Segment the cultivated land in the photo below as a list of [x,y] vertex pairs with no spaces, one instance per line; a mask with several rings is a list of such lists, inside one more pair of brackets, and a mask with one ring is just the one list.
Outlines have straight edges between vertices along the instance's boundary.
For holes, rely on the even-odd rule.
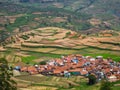
[[[84,35],[80,33],[77,33],[73,31],[55,27],[48,27],[44,28],[40,28],[29,31],[23,32],[25,33],[20,33],[14,36],[8,38],[8,41],[12,41],[5,46],[0,48],[0,57],[4,57],[5,56],[9,62],[9,64],[14,66],[15,65],[22,62],[32,64],[38,63],[44,60],[50,60],[54,58],[59,58],[63,55],[74,54],[81,54],[87,56],[91,56],[95,57],[98,56],[102,56],[105,58],[111,57],[114,60],[119,61],[120,59],[120,38],[120,33],[116,31],[117,35],[110,35],[112,31],[113,30],[101,32],[99,35]],[[25,90],[26,86],[28,90],[58,90],[56,89],[63,90],[79,90],[81,87],[81,90],[85,90],[84,87],[86,87],[86,90],[99,90],[100,85],[99,84],[92,86],[88,86],[86,85],[87,81],[87,79],[83,77],[79,76],[73,76],[70,78],[50,76],[34,75],[27,75],[23,73],[24,76],[20,76],[15,78],[15,79],[18,83],[18,87],[20,87],[20,90]],[[114,90],[118,90],[119,86],[114,86]],[[70,83],[72,83],[72,86],[70,86]],[[108,36],[105,35],[107,34]]]
[[[119,35],[120,33],[116,31],[117,35],[112,35],[111,32],[113,33],[113,31],[111,30],[102,32],[98,34],[90,35],[83,35],[83,34],[61,28],[53,27],[47,27],[45,28],[40,28],[29,31],[23,32],[25,33],[20,33],[11,37],[10,37],[5,41],[9,41],[9,43],[5,46],[0,48],[2,54],[3,53],[10,53],[12,50],[12,54],[15,54],[15,56],[24,57],[32,57],[33,54],[36,53],[35,58],[38,59],[44,54],[48,57],[60,57],[61,55],[76,54],[90,55],[91,56],[103,55],[105,58],[110,57],[116,60],[116,61],[120,59],[120,52],[119,54],[120,48],[120,35]],[[29,56],[20,53],[22,52],[26,52]],[[16,54],[16,52],[19,53],[21,54]]]

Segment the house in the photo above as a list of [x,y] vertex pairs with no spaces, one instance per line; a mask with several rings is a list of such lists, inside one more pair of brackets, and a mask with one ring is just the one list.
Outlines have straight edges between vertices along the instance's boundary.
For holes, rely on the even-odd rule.
[[80,75],[84,76],[88,76],[88,71],[86,70],[81,70],[80,73]]
[[21,68],[26,66],[26,64],[22,62],[19,62],[17,63],[14,64],[15,68],[16,66],[21,67]]
[[108,79],[110,82],[114,82],[118,80],[116,76],[114,75],[112,75],[108,77]]
[[78,69],[71,69],[67,71],[70,72],[72,76],[73,75],[80,75],[81,68],[76,68]]
[[78,62],[78,58],[77,60],[76,58],[72,60],[72,62],[77,64]]
[[71,75],[72,74],[67,71],[64,71],[64,77],[65,77],[69,78]]
[[72,74],[70,75],[80,75],[85,76],[89,73],[88,72],[87,70],[84,70],[84,68],[75,68],[77,69],[72,69],[68,71]]

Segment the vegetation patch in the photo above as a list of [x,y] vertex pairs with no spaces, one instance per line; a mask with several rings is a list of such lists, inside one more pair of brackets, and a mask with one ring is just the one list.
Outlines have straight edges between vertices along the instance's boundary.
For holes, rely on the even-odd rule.
[[29,56],[27,57],[22,57],[22,62],[26,63],[33,62],[34,59],[35,61],[36,57],[34,56]]
[[23,35],[19,38],[21,38],[25,40],[29,39],[29,36],[27,35]]

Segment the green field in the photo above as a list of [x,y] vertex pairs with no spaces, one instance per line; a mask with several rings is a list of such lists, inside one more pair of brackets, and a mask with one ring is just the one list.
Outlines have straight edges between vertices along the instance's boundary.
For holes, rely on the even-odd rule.
[[[26,57],[22,56],[21,55],[22,62],[28,63],[26,62],[33,63],[34,63],[34,60],[39,59],[44,60],[48,60],[52,58],[59,58],[63,55],[76,54],[80,54],[84,56],[90,56],[94,57],[99,56],[103,56],[105,58],[111,58],[116,61],[120,61],[120,55],[119,51],[116,51],[102,50],[94,48],[89,48],[89,47],[78,49],[79,50],[74,49],[70,49],[54,48],[44,48],[40,47],[42,48],[28,48],[25,50],[20,50],[20,52],[24,52],[28,54],[26,55],[30,55]],[[3,54],[7,56],[8,54],[9,56],[9,54],[14,56],[14,54],[18,51],[17,49],[13,49],[9,48],[6,52],[0,52],[2,57]]]

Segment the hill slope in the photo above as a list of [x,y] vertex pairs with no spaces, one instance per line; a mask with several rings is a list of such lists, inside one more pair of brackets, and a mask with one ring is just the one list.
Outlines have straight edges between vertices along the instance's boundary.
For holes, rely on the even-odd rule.
[[48,6],[52,6],[58,8],[62,8],[68,10],[79,12],[83,11],[87,13],[93,14],[100,13],[98,14],[107,13],[111,14],[110,13],[114,14],[118,16],[120,16],[120,12],[119,5],[120,7],[120,2],[119,0],[10,0],[13,1],[15,4],[16,2],[17,1],[19,3],[24,3],[26,2],[34,4],[33,3],[43,4],[44,7],[44,5]]
[[73,14],[80,13],[85,14],[85,13],[92,16],[94,18],[98,18],[103,21],[107,21],[105,22],[109,23],[109,28],[117,30],[120,28],[119,23],[120,25],[120,19],[119,21],[120,15],[120,7],[119,9],[120,4],[120,0],[14,0],[8,1],[10,0],[5,0],[4,3],[5,1],[7,2],[9,1],[11,4],[11,2],[15,4],[18,4],[24,6],[31,6],[32,8],[35,7],[41,9],[52,8],[52,11],[57,10],[58,12],[62,10],[65,10],[70,11],[75,13]]
[[[88,34],[93,33],[98,33],[99,31],[108,29],[109,30],[120,30],[120,10],[119,5],[120,7],[120,1],[118,0],[74,0],[3,0],[5,1],[0,1],[0,30],[6,30],[8,33],[12,31],[16,32],[16,29],[18,32],[22,31],[26,31],[35,28],[50,26],[63,28],[70,29],[76,31],[80,31],[84,32]],[[6,35],[5,37],[13,34],[13,32],[11,33]],[[0,41],[3,41],[4,41],[4,37],[3,40],[1,40],[1,39],[0,37]]]

